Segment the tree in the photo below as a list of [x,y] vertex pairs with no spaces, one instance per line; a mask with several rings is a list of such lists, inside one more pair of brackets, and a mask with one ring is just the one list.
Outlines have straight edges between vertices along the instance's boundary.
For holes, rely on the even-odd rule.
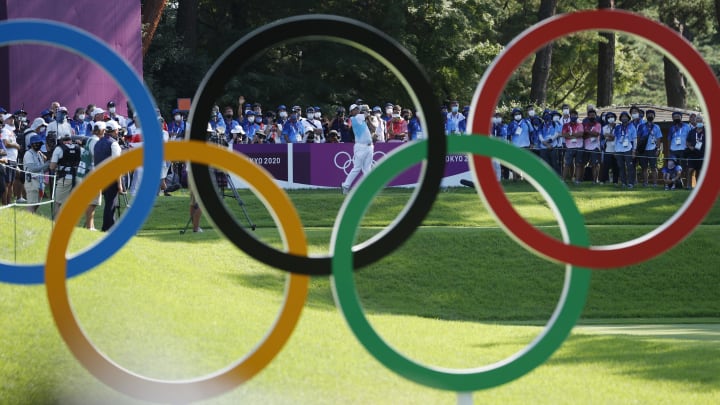
[[177,17],[175,27],[176,33],[183,38],[183,46],[188,49],[192,50],[196,49],[198,40],[197,23],[197,18],[198,0],[178,0]]
[[[531,102],[540,105],[546,104],[547,98],[547,91],[548,83],[552,61],[552,56],[553,42],[549,44],[537,51],[532,69],[532,76],[530,96]],[[538,17],[540,21],[551,17],[556,14],[557,0],[541,0]]]
[[[613,103],[615,59],[615,45],[616,37],[614,32],[601,32],[600,35],[602,39],[598,46],[598,63],[597,86],[597,100],[596,102],[598,106],[609,106]],[[612,9],[615,7],[614,0],[598,0],[598,8],[603,9]]]
[[146,55],[161,19],[162,13],[166,5],[167,0],[144,0],[141,4],[142,13],[141,22],[143,28],[142,43],[142,48],[143,56]]

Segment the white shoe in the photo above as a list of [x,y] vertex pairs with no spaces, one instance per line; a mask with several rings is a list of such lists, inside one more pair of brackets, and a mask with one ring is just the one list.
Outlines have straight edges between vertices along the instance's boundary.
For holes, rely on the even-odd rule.
[[203,232],[202,228],[199,228],[199,227],[195,230],[192,231],[195,233],[203,233]]
[[343,185],[341,185],[342,194],[345,195],[347,195],[349,192],[349,187],[347,187]]
[[27,201],[27,200],[21,197],[21,198],[16,199],[16,203],[26,203]]

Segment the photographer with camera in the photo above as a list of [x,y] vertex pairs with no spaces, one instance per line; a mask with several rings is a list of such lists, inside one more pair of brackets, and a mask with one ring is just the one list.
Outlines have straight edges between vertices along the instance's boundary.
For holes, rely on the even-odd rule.
[[44,142],[41,136],[32,131],[25,134],[29,139],[30,148],[25,152],[23,160],[26,173],[24,187],[27,196],[28,208],[29,212],[34,213],[37,211],[40,200],[40,195],[43,185],[43,173],[50,168],[48,163],[46,157],[40,150]]
[[[105,123],[106,129],[104,136],[94,145],[94,164],[96,167],[104,161],[121,155],[122,151],[118,141],[120,125],[111,119]],[[105,203],[103,217],[102,231],[108,231],[114,224],[114,215],[115,201],[119,193],[125,193],[122,181],[122,177],[112,180],[111,184],[103,190],[103,196]]]
[[54,198],[59,210],[67,199],[71,191],[76,186],[77,171],[80,163],[83,150],[81,146],[73,142],[71,136],[67,134],[61,138],[60,144],[56,147],[51,156],[49,167],[50,171],[56,171],[55,188],[55,196]]

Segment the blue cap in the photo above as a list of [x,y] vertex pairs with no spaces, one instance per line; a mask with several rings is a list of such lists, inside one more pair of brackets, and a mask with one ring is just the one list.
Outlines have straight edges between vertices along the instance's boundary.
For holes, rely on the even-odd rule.
[[[52,112],[48,109],[46,109],[44,110],[40,113],[41,118],[43,116],[49,115],[52,115]],[[4,112],[4,109],[3,110]]]
[[39,135],[34,132],[31,133],[35,134],[31,136],[30,139],[30,144],[38,143],[45,144],[45,143],[42,136]]
[[321,110],[319,106],[315,106],[315,108],[314,106],[315,112],[321,112]]
[[372,110],[374,112],[380,112],[383,110],[378,106],[374,106]]
[[0,107],[0,112],[1,114],[5,114],[8,112],[2,107]]
[[255,115],[255,112],[251,110],[249,110],[245,112],[245,115]]
[[513,108],[512,113],[513,115],[517,114],[521,114],[522,112],[522,110],[521,109],[516,107],[517,108]]
[[285,105],[283,104],[282,104],[278,106],[277,110],[285,110],[287,109]]

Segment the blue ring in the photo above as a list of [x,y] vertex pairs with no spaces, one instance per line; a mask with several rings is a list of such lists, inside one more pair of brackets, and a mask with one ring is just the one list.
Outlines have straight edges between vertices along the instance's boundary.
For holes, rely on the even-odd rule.
[[[163,137],[155,112],[155,103],[141,79],[125,59],[120,56],[101,40],[91,34],[70,25],[40,19],[19,19],[15,20],[0,22],[0,47],[20,43],[35,43],[43,45],[53,45],[85,57],[104,69],[118,84],[133,103],[140,119],[144,124],[144,149],[153,153],[144,153],[143,164],[147,173],[155,172],[147,168],[157,168],[157,173],[161,171],[163,156]],[[160,183],[160,176],[147,175],[142,178],[136,199],[123,217],[103,239],[89,249],[68,260],[68,278],[78,275],[100,264],[125,245],[142,225],[152,209]],[[0,282],[16,284],[39,284],[44,282],[44,264],[34,265],[17,265],[0,262]]]

